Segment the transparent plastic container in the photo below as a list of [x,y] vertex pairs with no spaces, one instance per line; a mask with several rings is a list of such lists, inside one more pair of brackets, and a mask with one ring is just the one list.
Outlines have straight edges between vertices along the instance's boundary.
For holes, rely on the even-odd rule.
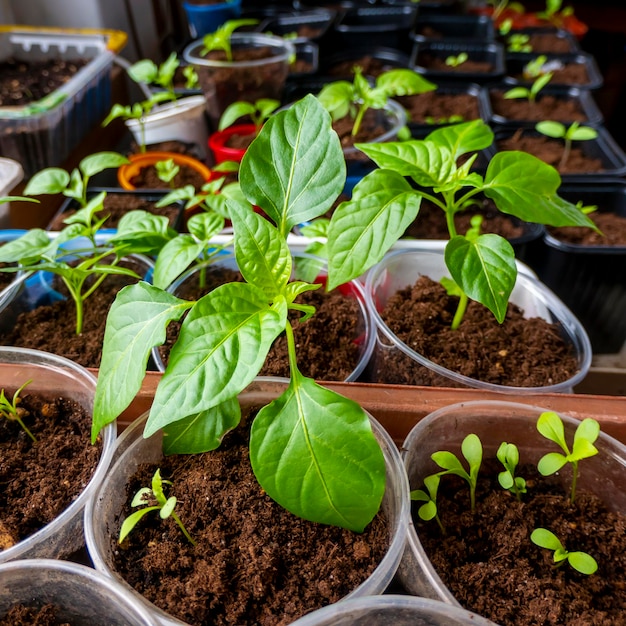
[[228,105],[237,101],[255,102],[262,98],[282,100],[283,91],[289,71],[290,58],[295,54],[294,44],[280,37],[253,32],[235,32],[231,38],[232,51],[254,48],[267,48],[270,54],[265,58],[228,62],[208,58],[201,53],[204,46],[202,41],[194,41],[186,47],[183,53],[184,60],[196,69],[201,87],[207,102],[207,109],[213,128],[217,128],[221,115]]
[[[431,453],[441,450],[458,450],[464,437],[471,432],[477,434],[483,444],[484,458],[494,457],[502,441],[516,443],[522,463],[536,464],[544,454],[555,451],[555,444],[542,436],[537,430],[536,425],[539,415],[546,410],[535,406],[503,401],[474,401],[455,404],[437,410],[423,418],[410,432],[401,448],[411,490],[422,488],[423,478],[438,469],[431,459]],[[602,432],[595,444],[600,453],[583,461],[585,465],[578,478],[578,489],[596,493],[612,511],[626,511],[626,446]],[[411,522],[405,552],[398,573],[399,581],[409,593],[440,600],[453,605],[459,605],[433,567],[419,539],[415,526]],[[566,441],[571,441],[579,421],[566,415],[561,415],[565,428]],[[571,484],[571,472],[565,469],[555,475],[567,493]]]
[[578,370],[572,377],[559,383],[536,387],[520,387],[501,385],[473,379],[448,369],[431,361],[425,356],[414,351],[397,337],[385,323],[380,314],[390,297],[399,290],[415,283],[420,275],[425,275],[436,281],[449,274],[445,264],[443,252],[399,251],[388,255],[368,272],[365,290],[366,302],[377,329],[377,338],[371,360],[373,366],[369,381],[386,383],[393,382],[385,378],[384,363],[387,358],[400,359],[411,369],[419,381],[419,368],[425,368],[430,372],[423,381],[414,384],[428,384],[432,373],[436,374],[437,385],[446,387],[469,387],[506,393],[546,393],[550,392],[569,393],[586,375],[591,365],[592,351],[589,339],[582,325],[566,306],[545,286],[526,272],[518,272],[517,280],[509,300],[520,307],[527,317],[541,317],[556,325],[563,338],[570,343],[578,361]]
[[[86,540],[88,552],[97,570],[114,578],[144,602],[166,626],[180,626],[181,622],[165,613],[147,601],[126,583],[113,568],[112,549],[110,538],[111,529],[116,527],[119,514],[127,497],[125,485],[141,463],[158,463],[162,456],[162,436],[160,432],[145,440],[142,435],[147,416],[147,412],[130,425],[122,434],[118,440],[115,462],[99,492],[93,495],[85,510]],[[389,521],[389,549],[371,576],[346,597],[357,597],[382,593],[392,581],[404,549],[410,512],[408,485],[399,452],[391,437],[375,419],[370,416],[373,431],[382,448],[386,463],[387,484],[382,506]],[[257,378],[239,397],[242,407],[270,402],[284,390],[288,382],[281,379]]]
[[[0,198],[9,195],[13,188],[21,182],[24,174],[22,166],[16,160],[3,157],[0,157]],[[0,204],[0,228],[5,229],[10,227],[10,202]]]
[[40,607],[50,603],[57,609],[56,618],[73,626],[159,626],[158,621],[146,611],[142,605],[128,592],[109,578],[88,567],[74,563],[47,559],[28,559],[0,565],[0,620],[5,616],[10,608],[19,604],[29,607]]
[[[365,369],[371,357],[374,348],[375,338],[374,327],[365,302],[364,289],[358,281],[354,280],[347,284],[337,287],[344,296],[354,298],[358,302],[360,313],[356,335],[353,340],[358,344],[360,349],[358,362],[353,370],[343,382],[353,382],[357,381]],[[216,263],[228,269],[237,271],[238,267],[234,256],[225,254],[213,262],[190,269],[179,277],[166,291],[177,295],[185,284],[198,280],[198,273],[204,269],[208,269]],[[152,350],[152,358],[158,371],[165,372],[165,364],[157,347]],[[317,280],[324,281],[326,277],[325,262],[319,258],[315,260],[319,260],[320,272]],[[313,259],[314,257],[304,254],[295,255]]]
[[[28,388],[28,393],[54,397],[61,396],[69,398],[80,404],[91,415],[96,384],[96,378],[91,372],[70,360],[49,353],[22,348],[0,346],[0,389],[18,389],[26,380],[33,379]],[[102,452],[98,464],[90,481],[77,498],[58,517],[35,533],[0,553],[0,564],[15,559],[36,558],[64,558],[83,547],[83,512],[87,499],[98,490],[111,462],[116,435],[116,426],[113,422],[102,431]]]
[[426,598],[389,594],[391,595],[370,596],[344,600],[313,612],[293,622],[291,626],[461,626],[494,626],[492,622],[464,609]]

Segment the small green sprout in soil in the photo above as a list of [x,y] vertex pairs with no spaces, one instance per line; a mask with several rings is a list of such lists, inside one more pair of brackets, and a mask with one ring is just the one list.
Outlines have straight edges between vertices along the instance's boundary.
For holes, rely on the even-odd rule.
[[579,122],[574,122],[568,127],[559,122],[553,121],[542,121],[536,124],[535,129],[542,134],[552,138],[564,140],[564,150],[557,169],[564,167],[569,157],[573,141],[586,141],[596,139],[598,135],[597,131],[593,128],[588,126],[581,126]]
[[572,469],[572,480],[570,496],[570,502],[574,504],[578,474],[578,464],[580,460],[594,456],[599,452],[593,444],[599,436],[600,427],[598,422],[591,418],[584,419],[577,427],[574,436],[573,446],[571,451],[565,439],[563,422],[557,413],[547,411],[540,415],[537,424],[537,430],[545,437],[559,446],[565,454],[554,452],[544,455],[539,461],[537,468],[541,475],[548,476],[557,472],[567,463],[571,463]]
[[[145,83],[149,85],[156,85],[164,89],[168,95],[167,99],[173,101],[177,99],[177,94],[175,93],[174,80],[175,73],[178,68],[180,63],[175,52],[172,52],[168,58],[162,63],[159,66],[149,59],[144,59],[135,63],[128,68],[127,72],[131,79],[138,83]],[[183,75],[186,80],[185,87],[189,89],[194,88],[198,85],[198,77],[193,66],[187,66],[183,68]]]
[[245,116],[249,116],[257,131],[257,134],[263,124],[278,107],[281,102],[271,99],[259,99],[253,103],[244,101],[239,101],[231,103],[223,112],[218,125],[218,130],[221,131],[231,126],[238,119]]
[[158,178],[163,182],[169,185],[173,191],[175,187],[174,179],[179,172],[181,167],[175,163],[174,159],[170,158],[165,160],[159,161],[155,163],[155,167]]
[[567,561],[572,568],[585,575],[591,575],[597,571],[598,565],[595,559],[590,555],[581,551],[577,551],[571,552],[565,549],[561,542],[555,534],[544,528],[536,528],[531,534],[531,541],[540,547],[554,551],[553,559],[557,567],[561,566]]
[[203,38],[203,47],[200,53],[205,57],[211,50],[220,50],[224,52],[229,63],[233,61],[231,42],[231,36],[236,29],[245,26],[252,26],[257,24],[259,20],[253,19],[240,19],[238,20],[230,20],[221,25],[217,30],[212,33],[206,34]]
[[469,434],[464,439],[461,445],[461,450],[462,454],[469,466],[469,472],[466,471],[461,462],[452,452],[446,451],[437,451],[431,455],[432,460],[445,471],[439,472],[440,476],[449,474],[458,476],[462,478],[468,483],[470,491],[470,505],[472,512],[475,510],[475,495],[478,475],[482,461],[483,450],[481,442],[477,435],[473,434]]
[[32,441],[36,443],[38,441],[35,437],[24,423],[23,418],[27,416],[28,412],[23,408],[18,406],[21,401],[20,395],[24,388],[32,382],[32,380],[28,380],[15,392],[11,400],[6,397],[4,388],[0,392],[0,416],[10,421],[16,421]]
[[[171,517],[180,528],[186,538],[193,546],[197,544],[186,529],[179,517],[174,511],[177,501],[175,496],[166,497],[163,489],[163,485],[171,485],[172,482],[161,478],[160,469],[157,469],[152,479],[150,488],[148,487],[141,488],[135,495],[131,503],[132,507],[144,506],[126,518],[122,524],[118,543],[121,544],[144,516],[153,511],[158,511],[160,517],[164,520]],[[156,504],[150,504],[151,501],[156,501]]]
[[430,125],[438,125],[459,123],[464,121],[463,116],[458,114],[454,114],[448,117],[439,117],[427,116],[424,118],[426,123]]
[[456,68],[467,62],[468,58],[468,54],[466,52],[462,52],[457,55],[452,55],[448,56],[445,60],[445,64],[450,67]]
[[526,493],[526,482],[524,478],[515,475],[516,470],[519,463],[519,452],[517,446],[511,443],[502,442],[496,454],[497,458],[506,469],[498,474],[498,480],[503,489],[508,490],[514,494],[519,502],[521,500],[521,496]]
[[419,489],[410,492],[411,500],[425,503],[418,508],[418,514],[421,519],[425,521],[429,521],[435,519],[442,533],[446,533],[445,528],[442,523],[438,514],[438,510],[436,500],[441,474],[437,473],[424,478],[424,485],[427,491]]
[[537,77],[529,88],[522,86],[515,87],[505,92],[503,97],[506,99],[527,99],[530,104],[535,103],[537,96],[544,87],[549,83],[552,78],[553,74],[549,72]]

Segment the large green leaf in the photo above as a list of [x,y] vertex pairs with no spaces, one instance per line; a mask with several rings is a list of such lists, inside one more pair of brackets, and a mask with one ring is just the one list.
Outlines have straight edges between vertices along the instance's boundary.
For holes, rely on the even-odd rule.
[[453,156],[455,162],[461,155],[481,150],[490,146],[493,141],[494,135],[490,127],[481,120],[473,120],[473,121],[450,125],[435,130],[427,135],[426,140],[447,148]]
[[204,242],[198,242],[191,235],[181,234],[164,245],[159,253],[154,267],[153,284],[157,287],[165,289],[184,271],[198,258],[204,247]]
[[342,149],[337,134],[332,130],[330,117],[315,97],[310,94],[287,109],[273,116],[266,122],[258,136],[247,150],[240,167],[239,178],[242,190],[250,202],[261,207],[277,226],[282,235],[286,236],[293,226],[321,215],[329,209],[344,187],[346,172]]
[[129,163],[129,160],[121,154],[114,152],[100,152],[88,156],[82,159],[79,165],[80,170],[85,176],[90,177],[108,168],[118,168],[123,165]]
[[561,179],[556,169],[530,154],[519,151],[505,151],[496,153],[490,161],[485,177],[484,194],[493,200],[502,212],[513,215],[525,221],[558,226],[576,225],[596,228],[590,218],[574,205],[557,196],[557,190],[561,183]]
[[455,171],[456,167],[448,149],[431,142],[420,140],[411,140],[402,142],[391,142],[360,144],[354,144],[381,168],[391,170],[400,175],[411,177],[418,185],[426,187],[435,187],[443,184],[449,180]]
[[486,306],[494,315],[499,323],[503,323],[506,313],[508,300],[516,281],[517,271],[514,250],[507,240],[497,235],[485,234],[478,237],[473,241],[463,236],[453,237],[448,243],[445,250],[445,260],[452,277],[468,297]]
[[269,299],[282,292],[290,277],[292,266],[291,254],[286,241],[269,221],[256,213],[248,206],[229,201],[229,205],[234,233],[235,255],[239,269],[247,282],[256,286],[264,292]]
[[30,229],[22,236],[12,241],[5,243],[0,249],[0,262],[7,263],[13,263],[27,259],[34,263],[50,249],[50,239],[48,233],[41,229]]
[[118,294],[108,314],[102,352],[102,356],[95,396],[92,432],[94,438],[102,427],[115,419],[131,402],[139,390],[144,377],[148,358],[152,347],[162,344],[165,340],[167,326],[170,321],[179,319],[192,303],[181,300],[145,282],[139,282],[122,289]]
[[219,447],[225,434],[234,428],[239,424],[241,414],[239,402],[235,397],[223,402],[212,408],[176,421],[167,425],[164,431],[163,450],[166,455],[175,454],[194,454],[213,450]]
[[25,195],[56,194],[60,193],[66,188],[70,181],[70,175],[64,170],[60,168],[47,168],[36,173],[29,181],[24,190]]
[[437,86],[428,80],[422,75],[412,70],[404,68],[400,68],[384,72],[380,74],[376,81],[376,87],[381,89],[390,96],[399,96],[417,94],[435,90]]
[[313,380],[296,376],[282,396],[259,412],[252,425],[250,445],[250,456],[252,467],[263,489],[278,503],[296,515],[315,522],[335,525],[361,532],[379,510],[385,487],[385,464],[381,449],[372,432],[368,417],[358,404],[316,384]]
[[244,283],[228,283],[217,288],[196,302],[182,324],[178,340],[171,350],[167,368],[157,389],[148,421],[145,428],[146,436],[179,419],[205,411],[239,394],[257,375],[274,340],[286,326],[287,306],[283,298],[270,307],[266,295],[257,287]]
[[128,246],[129,252],[149,254],[158,254],[164,245],[178,234],[170,226],[167,216],[155,215],[143,210],[134,210],[125,214],[119,221],[116,234],[109,240],[119,245]]
[[369,268],[379,261],[415,219],[419,210],[421,198],[401,175],[394,172],[383,170],[375,170],[359,182],[354,191],[353,200],[343,203],[335,210],[328,229],[328,289],[332,289],[363,274]]

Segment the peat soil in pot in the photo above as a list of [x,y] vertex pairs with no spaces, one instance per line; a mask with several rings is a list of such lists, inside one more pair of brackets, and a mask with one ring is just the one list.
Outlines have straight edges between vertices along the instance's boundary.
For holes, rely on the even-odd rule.
[[[197,545],[190,545],[171,518],[163,522],[158,515],[145,516],[121,546],[116,545],[119,528],[111,529],[116,571],[142,595],[168,613],[192,625],[283,625],[312,610],[337,601],[352,591],[372,573],[387,551],[389,538],[386,519],[382,509],[362,534],[305,521],[289,513],[266,495],[253,475],[249,460],[248,444],[249,428],[254,412],[248,412],[237,429],[227,434],[219,450],[199,455],[165,457],[160,465],[161,475],[174,483],[167,487],[166,496],[175,495],[178,500],[176,511]],[[130,503],[136,491],[149,484],[157,466],[143,464],[128,484],[126,509],[120,514],[123,519],[133,512]]]
[[[102,442],[100,437],[96,445],[90,445],[91,415],[78,403],[62,397],[45,397],[39,394],[30,394],[27,387],[19,394],[22,400],[18,405],[23,411],[23,421],[37,441],[33,442],[16,421],[0,419],[0,523],[0,551],[8,548],[39,530],[58,516],[75,500],[91,479],[101,455]],[[4,394],[11,399],[16,390],[6,389]]]
[[549,227],[548,232],[557,239],[564,242],[577,245],[602,246],[626,246],[626,216],[619,215],[615,213],[603,213],[597,212],[590,215],[593,220],[602,233],[599,233],[588,228],[578,227]]
[[206,182],[202,174],[195,169],[185,164],[180,164],[180,170],[176,175],[171,183],[163,182],[159,177],[155,166],[150,166],[142,168],[139,173],[130,180],[131,184],[138,189],[163,189],[167,190],[174,189],[179,189],[187,185],[191,185],[198,191]]
[[[526,479],[528,491],[519,502],[511,492],[500,487],[496,475],[502,468],[485,464],[478,479],[475,513],[471,513],[467,483],[453,476],[444,477],[439,488],[437,502],[439,516],[446,530],[445,536],[434,521],[422,522],[415,511],[413,517],[422,545],[441,579],[462,606],[490,619],[501,626],[527,626],[540,624],[550,626],[623,626],[626,619],[626,515],[608,511],[600,499],[590,493],[578,490],[574,505],[557,481],[540,476],[534,466],[520,467],[515,474]],[[599,564],[598,572],[589,576],[579,573],[567,564],[555,568],[552,551],[540,548],[529,540],[534,528],[550,529],[568,550],[588,552]],[[584,472],[584,460],[579,471]]]
[[[571,378],[579,369],[577,358],[560,335],[557,328],[542,318],[525,318],[520,308],[510,302],[504,323],[499,324],[489,309],[471,300],[458,330],[450,329],[459,298],[447,294],[442,285],[426,276],[420,276],[415,284],[399,291],[391,297],[381,313],[381,317],[394,334],[413,350],[436,363],[470,378],[499,385],[518,387],[539,387],[558,383]],[[419,385],[455,385],[449,380],[442,381],[440,376],[424,367],[416,367],[416,363],[396,350],[389,354],[379,354],[374,361],[375,380],[387,383]]]

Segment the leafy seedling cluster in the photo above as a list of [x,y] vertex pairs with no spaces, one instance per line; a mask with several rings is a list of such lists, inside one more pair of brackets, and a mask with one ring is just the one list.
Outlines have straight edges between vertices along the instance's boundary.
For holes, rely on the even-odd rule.
[[228,62],[233,62],[231,37],[236,29],[246,26],[255,26],[259,21],[255,19],[240,19],[238,20],[230,20],[221,25],[215,32],[204,35],[203,40],[203,47],[200,52],[204,57],[210,52],[214,50],[219,50],[223,51]]
[[596,139],[598,135],[597,130],[589,126],[583,126],[578,122],[574,122],[568,127],[559,122],[545,120],[536,124],[535,129],[545,136],[557,139],[563,139],[564,143],[564,148],[563,153],[558,165],[558,169],[563,168],[567,162],[570,154],[573,141],[587,141]]

